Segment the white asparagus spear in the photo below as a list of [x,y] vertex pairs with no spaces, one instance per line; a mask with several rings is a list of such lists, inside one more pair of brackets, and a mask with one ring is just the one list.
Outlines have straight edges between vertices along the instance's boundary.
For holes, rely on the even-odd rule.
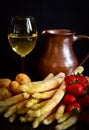
[[33,124],[32,122],[32,127],[35,128],[37,128],[41,123],[44,119],[52,113],[52,111],[49,111],[44,114],[34,119]]
[[78,119],[79,115],[75,115],[68,118],[68,119],[63,122],[58,124],[55,126],[55,130],[64,130],[70,127],[76,123]]
[[26,107],[30,107],[35,104],[38,103],[39,99],[33,98],[30,99],[29,98],[26,104]]
[[15,113],[11,115],[8,119],[9,122],[12,123],[13,123],[17,116],[17,114]]
[[66,108],[66,105],[62,103],[61,103],[58,108],[55,114],[55,119],[58,119],[62,117],[64,112]]
[[55,119],[55,113],[53,113],[50,115],[45,119],[44,119],[42,123],[45,125],[48,125],[52,123]]
[[18,111],[19,109],[24,108],[24,107],[26,104],[27,100],[23,100],[25,101],[19,102],[9,107],[5,113],[4,112],[4,117],[7,118],[9,117]]
[[70,117],[70,114],[68,112],[64,112],[62,116],[62,118],[61,116],[58,120],[57,118],[57,123],[60,123],[64,121]]
[[76,75],[78,73],[82,73],[84,71],[84,67],[83,66],[79,66],[71,73],[74,75]]
[[43,92],[39,93],[41,92],[37,93],[32,94],[32,97],[39,99],[47,99],[52,97],[57,90],[58,89],[54,89],[49,91]]
[[47,91],[51,89],[58,88],[61,83],[63,82],[65,75],[65,74],[61,72],[61,73],[58,74],[52,78],[51,78],[47,80],[38,81],[32,82],[22,85],[19,86],[21,91],[23,92],[32,93],[42,92]]
[[37,103],[29,107],[32,109],[35,110],[40,108],[44,106],[48,101],[49,100],[44,100],[42,101]]
[[25,122],[30,121],[30,122],[34,121],[34,118],[33,117],[29,117],[31,116],[27,114],[24,116],[20,116],[19,120],[22,122]]
[[0,102],[0,106],[9,106],[19,102],[24,101],[24,100],[29,98],[29,94],[27,93],[22,93],[17,95],[16,95],[8,98],[1,101]]

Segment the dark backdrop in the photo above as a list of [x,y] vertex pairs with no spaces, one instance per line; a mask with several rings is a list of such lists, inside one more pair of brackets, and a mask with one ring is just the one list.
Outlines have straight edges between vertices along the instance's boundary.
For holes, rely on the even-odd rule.
[[[8,43],[7,36],[8,26],[11,16],[16,15],[33,15],[36,20],[38,28],[39,36],[37,44],[34,50],[28,55],[27,55],[25,60],[26,72],[32,79],[32,80],[36,80],[38,76],[37,67],[37,62],[39,57],[40,45],[40,35],[43,30],[53,28],[65,28],[74,30],[78,34],[82,34],[89,35],[89,6],[88,2],[85,1],[87,0],[11,0],[5,1],[7,0],[0,0],[3,2],[0,2],[0,77],[9,77],[13,79],[16,74],[20,72],[21,61],[20,56],[19,56],[14,52],[11,49]],[[79,44],[75,47],[75,52],[78,57],[80,61],[84,55],[82,54],[85,52],[89,51],[89,42],[86,41],[85,43],[85,40],[83,45],[81,42],[81,48]],[[84,64],[85,70],[85,74],[89,75],[89,70],[88,63],[89,65],[89,60],[86,60],[88,61]]]

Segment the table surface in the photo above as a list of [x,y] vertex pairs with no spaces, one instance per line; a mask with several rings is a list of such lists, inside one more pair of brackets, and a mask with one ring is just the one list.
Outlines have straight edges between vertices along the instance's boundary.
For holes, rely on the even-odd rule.
[[[56,122],[53,123],[47,126],[45,125],[41,125],[37,128],[33,129],[32,126],[31,122],[21,123],[18,119],[13,122],[15,123],[9,123],[8,120],[2,117],[0,117],[0,130],[55,130],[55,128]],[[71,127],[65,130],[87,130],[87,129],[89,126],[85,125],[85,123],[84,122],[78,123],[80,122],[77,123]]]

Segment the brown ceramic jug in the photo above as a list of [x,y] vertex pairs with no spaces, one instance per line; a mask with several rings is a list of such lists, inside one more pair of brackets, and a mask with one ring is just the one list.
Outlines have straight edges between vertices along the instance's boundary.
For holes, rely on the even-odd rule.
[[45,77],[50,73],[56,74],[60,72],[64,72],[67,75],[71,74],[72,71],[79,65],[78,60],[74,52],[73,47],[73,43],[77,40],[86,38],[89,39],[89,37],[85,35],[75,35],[75,32],[70,31],[72,30],[62,29],[48,29],[50,30],[45,30],[42,32],[42,36],[43,36],[45,41],[44,48],[44,49],[41,55],[40,56],[38,64],[39,75],[40,73],[41,77]]

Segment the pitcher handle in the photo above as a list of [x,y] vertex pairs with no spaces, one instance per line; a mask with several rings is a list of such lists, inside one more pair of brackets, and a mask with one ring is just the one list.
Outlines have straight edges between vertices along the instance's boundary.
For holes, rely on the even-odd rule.
[[73,35],[73,39],[74,41],[82,39],[89,39],[89,36],[85,35]]
[[[73,37],[73,41],[75,41],[83,39],[88,39],[89,41],[89,36],[85,35],[74,35]],[[89,51],[88,53],[85,57],[81,62],[79,65],[83,65],[89,58]]]

